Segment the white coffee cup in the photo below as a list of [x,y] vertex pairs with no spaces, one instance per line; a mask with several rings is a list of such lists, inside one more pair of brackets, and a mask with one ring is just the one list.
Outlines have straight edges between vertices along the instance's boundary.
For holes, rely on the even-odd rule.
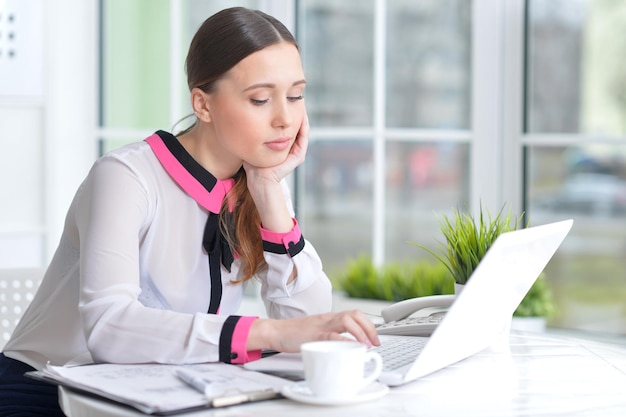
[[[362,389],[376,380],[382,371],[382,358],[378,353],[367,350],[365,345],[355,341],[318,341],[301,344],[301,350],[304,366],[306,384],[316,397],[328,399],[343,399],[353,397]],[[365,377],[365,366],[374,361],[374,369]]]

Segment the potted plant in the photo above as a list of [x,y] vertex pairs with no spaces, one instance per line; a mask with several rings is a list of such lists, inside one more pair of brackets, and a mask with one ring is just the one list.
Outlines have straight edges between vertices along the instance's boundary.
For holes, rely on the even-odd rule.
[[413,244],[427,251],[445,265],[454,278],[455,284],[455,292],[461,291],[462,286],[466,284],[475,269],[491,245],[500,234],[517,229],[522,221],[523,215],[514,219],[510,211],[505,215],[503,211],[504,207],[493,218],[489,212],[485,213],[481,207],[478,219],[470,214],[455,209],[452,219],[444,214],[440,221],[440,229],[446,242],[439,242],[439,252],[414,242]]
[[[523,220],[523,214],[516,218],[512,216],[510,211],[504,215],[504,207],[493,217],[489,213],[485,213],[481,207],[478,219],[467,213],[455,210],[452,218],[443,215],[439,225],[445,241],[439,243],[439,250],[435,251],[422,245],[414,244],[428,252],[445,265],[454,278],[455,284],[455,293],[459,292],[466,283],[491,245],[500,234],[518,229]],[[512,328],[519,330],[526,330],[541,331],[545,329],[546,319],[554,314],[556,310],[550,290],[542,273],[533,285],[516,310],[513,315]]]
[[556,313],[556,309],[551,291],[545,279],[545,273],[542,273],[535,282],[514,313],[511,328],[515,330],[530,331],[540,332],[545,331],[547,319],[551,317]]

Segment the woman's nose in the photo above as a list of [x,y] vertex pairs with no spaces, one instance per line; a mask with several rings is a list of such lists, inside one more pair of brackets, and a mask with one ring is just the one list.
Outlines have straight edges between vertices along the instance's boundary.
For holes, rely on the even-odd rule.
[[274,112],[273,123],[273,127],[287,127],[291,125],[292,121],[292,110],[289,106],[290,103],[280,101],[282,102],[276,104]]

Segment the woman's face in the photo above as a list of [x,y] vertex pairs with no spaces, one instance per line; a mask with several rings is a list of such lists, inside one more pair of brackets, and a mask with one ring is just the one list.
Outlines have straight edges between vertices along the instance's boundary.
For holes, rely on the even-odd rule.
[[248,56],[227,72],[225,76],[217,82],[215,90],[208,97],[207,104],[216,138],[222,149],[225,157],[240,164],[243,160],[256,167],[271,167],[279,164],[285,160],[300,128],[305,114],[305,107],[302,94],[305,86],[305,80],[299,52],[293,44],[284,42],[267,47]]

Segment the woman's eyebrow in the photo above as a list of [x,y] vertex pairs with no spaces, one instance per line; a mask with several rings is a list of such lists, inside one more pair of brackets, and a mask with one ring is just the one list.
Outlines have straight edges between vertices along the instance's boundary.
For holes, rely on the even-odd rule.
[[[252,85],[248,87],[243,90],[244,92],[247,91],[260,88],[275,88],[277,84],[271,83],[258,83]],[[295,81],[292,85],[292,87],[294,86],[306,84],[306,82],[303,78],[302,80]]]

